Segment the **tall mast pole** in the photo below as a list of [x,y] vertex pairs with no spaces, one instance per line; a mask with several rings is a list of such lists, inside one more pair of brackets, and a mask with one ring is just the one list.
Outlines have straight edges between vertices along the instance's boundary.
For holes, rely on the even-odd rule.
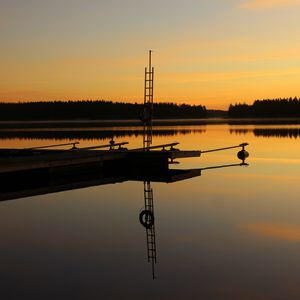
[[144,151],[150,150],[148,148],[151,146],[152,142],[152,129],[153,107],[153,103],[154,75],[154,67],[152,67],[152,50],[149,50],[149,66],[145,68],[145,74],[144,97],[144,105],[142,114],[141,118],[143,122],[144,127],[143,136],[143,145]]
[[152,50],[149,50],[149,70],[151,70],[152,64]]

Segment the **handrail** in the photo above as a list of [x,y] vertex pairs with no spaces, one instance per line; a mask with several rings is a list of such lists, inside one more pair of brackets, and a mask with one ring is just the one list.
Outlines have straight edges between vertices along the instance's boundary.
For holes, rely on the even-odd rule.
[[130,149],[130,151],[138,151],[147,150],[154,149],[163,148],[163,151],[165,147],[169,147],[173,148],[171,147],[175,146],[179,144],[179,142],[173,142],[175,143],[164,144],[153,146],[146,147],[144,148],[140,148]]
[[71,149],[82,150],[98,149],[110,147],[111,149],[116,146],[120,146],[119,147],[130,143],[126,142],[116,143],[111,143],[104,145],[92,146],[80,148],[78,148],[74,145],[78,145],[80,143],[78,142],[72,142],[68,143],[58,144],[41,146],[33,147],[20,149],[23,150],[34,150],[51,148],[63,146],[72,145],[74,146]]
[[204,153],[214,152],[219,151],[231,149],[235,148],[239,148],[242,147],[244,149],[245,146],[250,145],[247,143],[242,143],[242,144],[234,146],[227,147],[214,149],[207,150],[201,151],[201,154]]
[[51,148],[58,147],[62,146],[73,145],[73,148],[76,148],[75,144],[76,145],[80,143],[78,142],[69,142],[71,143],[57,144],[52,145],[40,146],[36,147],[24,148],[21,150],[33,150],[40,149]]
[[130,144],[127,142],[120,142],[122,143],[117,143],[102,145],[95,146],[91,146],[87,147],[79,148],[79,150],[83,150],[98,149],[110,147],[111,148],[116,146],[120,146],[119,147],[123,145]]
[[228,167],[243,166],[249,166],[248,163],[243,162],[243,163],[230,164],[224,165],[214,166],[202,168],[200,169],[201,171],[206,170],[213,169],[224,168]]

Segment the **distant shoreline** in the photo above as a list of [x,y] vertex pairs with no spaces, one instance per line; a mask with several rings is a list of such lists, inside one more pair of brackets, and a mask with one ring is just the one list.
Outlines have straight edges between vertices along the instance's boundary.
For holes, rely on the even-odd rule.
[[[41,121],[0,121],[0,129],[25,129],[30,128],[34,129],[45,128],[86,128],[93,127],[100,128],[123,127],[139,127],[143,126],[140,120],[52,120],[54,121],[48,120],[44,121],[40,120]],[[264,124],[268,125],[285,124],[300,124],[300,118],[202,118],[200,119],[157,119],[153,120],[153,126],[166,126],[195,125],[216,125],[220,124],[237,125],[255,125]]]

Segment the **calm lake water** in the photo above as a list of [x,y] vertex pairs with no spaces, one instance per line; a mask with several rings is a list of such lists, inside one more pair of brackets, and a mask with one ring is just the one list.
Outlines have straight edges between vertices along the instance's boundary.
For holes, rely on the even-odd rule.
[[[157,263],[154,270],[156,279],[152,280],[152,266],[147,259],[146,229],[139,223],[139,214],[144,206],[144,182],[130,182],[92,187],[1,202],[0,207],[0,275],[1,299],[215,299],[300,299],[300,125],[270,126],[246,125],[240,126],[218,125],[163,127],[155,129],[154,145],[178,141],[180,150],[203,150],[234,145],[248,141],[249,167],[233,167],[203,171],[201,176],[174,183],[151,183],[154,199]],[[99,130],[94,128],[89,130],[66,130],[54,133],[50,130],[41,132],[0,131],[0,147],[27,147],[79,140],[81,146],[95,145],[107,142],[113,134],[117,141],[128,141],[131,148],[142,145],[141,129],[137,128],[112,128]],[[174,168],[187,169],[239,163],[234,150],[204,154],[199,158],[182,159]]]

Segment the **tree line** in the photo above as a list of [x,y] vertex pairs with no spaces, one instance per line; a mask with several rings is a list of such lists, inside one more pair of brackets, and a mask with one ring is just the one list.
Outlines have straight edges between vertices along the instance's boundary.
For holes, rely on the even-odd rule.
[[[0,121],[17,120],[115,120],[138,119],[139,113],[143,106],[142,104],[134,103],[126,103],[101,100],[94,101],[90,100],[84,101],[64,101],[30,102],[8,103],[4,102],[0,103]],[[197,105],[180,104],[170,103],[154,103],[154,119],[167,119],[178,118],[182,119],[201,118],[206,117],[206,110],[205,106]]]
[[296,98],[285,98],[271,99],[257,100],[251,105],[241,103],[229,106],[228,115],[231,118],[267,118],[290,117],[300,117],[300,99]]

